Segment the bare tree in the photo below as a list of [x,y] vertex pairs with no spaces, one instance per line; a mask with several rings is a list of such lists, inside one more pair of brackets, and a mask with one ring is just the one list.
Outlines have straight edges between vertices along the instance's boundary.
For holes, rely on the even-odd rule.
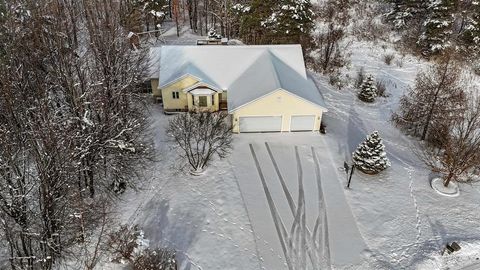
[[316,69],[322,72],[331,72],[333,68],[343,66],[343,55],[340,47],[340,43],[346,35],[346,28],[348,24],[349,16],[349,4],[350,0],[325,1],[320,8],[318,17],[319,23],[318,32],[315,37],[316,49],[314,53],[319,56],[315,59],[315,65]]
[[176,28],[176,32],[178,38],[180,35],[180,20],[179,22],[180,16],[180,11],[181,13],[180,6],[180,0],[172,0],[171,5],[171,7],[173,19],[175,22]]
[[[432,168],[445,174],[444,182],[444,186],[447,187],[451,181],[460,181],[463,174],[478,165],[480,158],[480,98],[474,94],[471,94],[465,104],[465,108],[450,126],[448,134],[442,138],[442,142],[443,148],[439,149],[432,146],[426,148],[422,156],[426,163]],[[467,177],[466,181],[470,180]]]
[[[111,0],[64,0],[58,1],[36,0],[12,0],[7,3],[0,35],[0,75],[5,79],[0,82],[0,215],[2,219],[0,226],[7,240],[10,257],[11,269],[50,269],[64,257],[80,242],[97,243],[89,239],[96,224],[101,223],[112,197],[111,184],[133,185],[132,179],[137,179],[138,167],[149,157],[149,144],[144,132],[146,122],[138,86],[142,82],[146,52],[140,50],[132,52],[117,1]],[[85,268],[93,268],[100,252],[95,251],[86,258]]]
[[443,136],[440,131],[445,131],[452,121],[458,118],[461,114],[465,100],[465,94],[459,84],[459,79],[460,73],[459,68],[451,59],[447,59],[442,62],[433,66],[426,70],[419,73],[416,78],[415,87],[400,99],[400,107],[398,112],[393,114],[392,119],[394,123],[405,131],[420,137],[422,141],[428,139],[429,142],[435,142],[437,135]]
[[226,122],[229,115],[223,112],[198,112],[200,113],[188,112],[190,113],[179,114],[169,121],[167,133],[181,150],[181,156],[186,159],[193,173],[202,173],[216,154],[223,159],[228,154],[232,147],[232,127]]

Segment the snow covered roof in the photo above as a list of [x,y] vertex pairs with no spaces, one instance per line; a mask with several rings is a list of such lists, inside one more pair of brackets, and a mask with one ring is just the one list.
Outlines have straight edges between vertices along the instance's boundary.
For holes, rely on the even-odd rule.
[[219,89],[226,89],[228,93],[228,110],[232,111],[258,98],[281,88],[322,107],[326,107],[314,83],[307,78],[301,45],[260,45],[258,46],[162,46],[160,51],[155,50],[153,58],[160,58],[159,76],[151,78],[159,78],[159,87],[164,87],[186,76],[192,76],[197,78],[201,81]]
[[158,79],[158,75],[159,75],[158,71],[160,70],[161,47],[151,47],[149,51],[149,58],[148,71],[148,75],[150,79]]
[[211,95],[215,93],[216,93],[216,92],[210,89],[206,88],[199,88],[192,90],[190,93],[195,96],[202,95]]

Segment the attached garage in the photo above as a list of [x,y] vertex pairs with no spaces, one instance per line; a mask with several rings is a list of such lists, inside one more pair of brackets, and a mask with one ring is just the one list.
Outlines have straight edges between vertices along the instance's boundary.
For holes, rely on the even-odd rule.
[[232,114],[233,126],[233,131],[237,133],[256,132],[310,132],[319,130],[323,112],[327,111],[324,107],[309,101],[290,92],[282,89],[280,89],[267,95],[261,97],[249,103],[239,107],[235,111],[229,112]]
[[315,130],[315,115],[293,115],[295,116],[291,116],[290,129],[290,131],[311,131]]
[[239,129],[241,133],[250,132],[281,132],[282,128],[282,116],[244,116],[239,118]]

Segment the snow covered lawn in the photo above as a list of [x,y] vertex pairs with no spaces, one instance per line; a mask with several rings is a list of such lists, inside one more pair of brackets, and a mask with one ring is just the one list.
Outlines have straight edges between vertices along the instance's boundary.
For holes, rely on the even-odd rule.
[[[165,139],[164,130],[170,117],[163,114],[158,104],[152,107],[153,132],[155,136],[155,142],[158,159],[152,166],[150,171],[146,173],[145,177],[148,181],[139,192],[129,192],[119,207],[119,213],[122,217],[120,223],[138,224],[145,232],[145,237],[150,240],[150,246],[169,247],[176,249],[180,265],[179,269],[259,269],[259,265],[254,238],[250,228],[249,218],[246,211],[232,170],[227,160],[215,162],[203,176],[194,176],[178,172],[176,168],[177,155],[170,150],[169,143]],[[111,268],[118,269],[118,265]]]

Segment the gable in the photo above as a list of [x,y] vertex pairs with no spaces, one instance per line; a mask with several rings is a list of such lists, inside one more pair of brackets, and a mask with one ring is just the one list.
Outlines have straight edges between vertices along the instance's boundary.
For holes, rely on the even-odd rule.
[[163,91],[180,91],[184,89],[192,86],[198,83],[200,79],[193,76],[187,75],[181,77],[174,81],[173,81],[162,87],[158,87]]
[[289,92],[283,89],[278,89],[241,106],[234,110],[228,112],[243,115],[282,115],[286,113],[297,114],[311,114],[321,112],[327,112],[326,108],[313,103]]

